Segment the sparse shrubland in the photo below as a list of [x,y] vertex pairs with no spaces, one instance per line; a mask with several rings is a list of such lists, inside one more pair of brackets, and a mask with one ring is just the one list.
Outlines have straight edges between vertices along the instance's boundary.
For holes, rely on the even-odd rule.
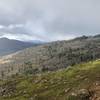
[[[47,71],[54,71],[59,69],[66,68],[69,66],[74,66],[72,65],[78,64],[84,62],[92,61],[100,58],[100,37],[88,37],[85,36],[78,38],[68,41],[58,41],[46,44],[40,45],[42,46],[33,47],[23,50],[11,55],[3,57],[0,60],[0,67],[1,71],[0,72],[0,76],[3,76],[3,71],[6,76],[9,76],[13,74],[23,72],[23,70],[26,74],[27,72],[25,72],[26,67],[28,68],[28,73],[32,74],[39,73]],[[30,65],[27,65],[27,62],[29,62],[31,63],[31,68],[29,68]]]

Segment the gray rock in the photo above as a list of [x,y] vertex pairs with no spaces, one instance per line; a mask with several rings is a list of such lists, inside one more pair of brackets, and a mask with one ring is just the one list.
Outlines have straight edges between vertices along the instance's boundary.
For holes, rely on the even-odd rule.
[[78,96],[80,99],[81,100],[89,100],[90,96],[90,92],[86,89],[82,89],[78,91]]

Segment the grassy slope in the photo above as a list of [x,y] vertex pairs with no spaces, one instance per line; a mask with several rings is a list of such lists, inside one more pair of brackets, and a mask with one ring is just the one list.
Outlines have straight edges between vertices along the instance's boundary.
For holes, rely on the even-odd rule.
[[95,82],[99,81],[100,77],[100,60],[97,60],[97,61],[76,65],[72,67],[54,72],[41,74],[33,76],[15,76],[15,77],[10,79],[10,80],[5,82],[1,82],[1,87],[5,87],[6,89],[7,90],[3,93],[7,94],[4,96],[6,97],[0,96],[0,100],[67,100],[68,95],[73,92],[77,91],[77,90],[85,88],[87,89],[92,87]]

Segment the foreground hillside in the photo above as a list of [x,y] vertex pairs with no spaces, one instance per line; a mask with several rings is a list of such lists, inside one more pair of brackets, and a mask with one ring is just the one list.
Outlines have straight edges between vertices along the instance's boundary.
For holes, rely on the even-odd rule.
[[64,69],[54,72],[48,72],[35,75],[17,75],[10,78],[8,80],[0,81],[0,100],[100,100],[100,60],[96,60],[96,61],[75,65],[75,66]]
[[70,66],[81,63],[82,62],[86,62],[98,59],[99,57],[100,59],[100,35],[92,37],[87,37],[85,36],[77,38],[72,40],[66,41],[58,41],[41,45],[42,46],[33,47],[26,49],[10,55],[8,56],[1,57],[0,62],[0,77],[2,73],[7,76],[8,76],[14,73],[18,73],[24,70],[24,69],[28,69],[26,67],[30,65],[31,65],[32,72],[30,73],[38,73],[42,71],[51,71],[60,69],[65,68],[69,66]]

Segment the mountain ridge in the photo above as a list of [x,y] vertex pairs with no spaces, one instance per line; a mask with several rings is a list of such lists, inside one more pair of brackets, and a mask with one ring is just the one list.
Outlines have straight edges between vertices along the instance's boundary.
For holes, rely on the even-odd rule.
[[0,56],[2,56],[10,54],[18,51],[29,47],[35,46],[41,44],[39,43],[34,42],[36,43],[32,42],[34,43],[29,42],[26,42],[12,39],[4,38],[0,38]]
[[[31,64],[32,68],[31,71],[33,71],[33,74],[35,69],[36,73],[38,72],[45,71],[51,71],[59,69],[66,68],[68,66],[77,64],[83,62],[85,62],[98,59],[99,57],[100,59],[100,37],[96,37],[92,36],[94,37],[85,37],[87,38],[82,37],[75,39],[74,39],[67,41],[59,41],[43,44],[39,46],[33,47],[28,48],[17,52],[10,55],[1,57],[0,62],[0,67],[3,71],[5,67],[6,69],[6,70],[14,66],[14,70],[10,72],[12,73],[16,73],[20,71],[18,70],[23,70],[24,68],[22,67],[26,67],[29,66],[26,64]],[[79,39],[82,38],[84,39]],[[3,70],[2,68],[3,66]],[[25,68],[27,69],[29,68]],[[9,75],[8,73],[7,75]],[[18,67],[19,66],[21,67]]]
[[99,100],[100,98],[100,37],[98,36],[90,37],[83,36],[72,40],[66,41],[58,41],[41,45],[39,46],[27,48],[7,56],[4,56],[0,58],[0,100],[17,100],[15,99],[22,100],[56,100],[54,99],[61,100]]

